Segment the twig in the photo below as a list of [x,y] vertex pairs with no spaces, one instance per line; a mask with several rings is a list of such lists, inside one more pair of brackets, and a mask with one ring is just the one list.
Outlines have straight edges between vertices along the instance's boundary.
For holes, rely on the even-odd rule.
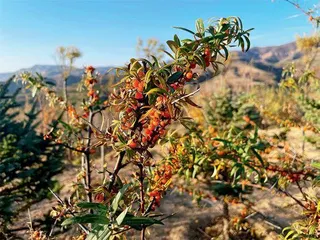
[[302,207],[307,210],[308,209],[304,206],[305,205],[301,203],[301,201],[296,198],[288,192],[279,188],[278,190],[283,193],[287,195],[289,197],[293,199],[296,203]]
[[299,4],[294,2],[290,0],[283,0],[291,4],[304,13],[305,15],[310,16],[311,16],[311,14],[307,12],[303,9],[301,8]]
[[108,187],[108,191],[111,191],[112,189],[118,174],[122,167],[122,162],[126,152],[124,151],[120,152],[120,153],[115,166],[114,168],[114,172],[112,174],[110,178],[110,182]]
[[[141,157],[141,161],[138,165],[140,171],[139,173],[140,191],[140,207],[141,215],[143,215],[145,211],[145,207],[144,190],[143,182],[144,180],[144,171],[143,160]],[[142,224],[141,236],[141,240],[144,240],[145,238],[145,231],[146,227],[143,225]]]
[[306,194],[304,193],[301,187],[301,186],[298,181],[296,183],[299,189],[299,190],[303,196],[306,202],[307,201],[308,201]]
[[201,233],[207,238],[210,240],[213,238],[205,232],[200,228],[197,228],[197,230]]
[[[49,188],[50,191],[57,200],[59,203],[60,204],[63,206],[64,204],[63,200],[55,193]],[[78,222],[79,227],[87,234],[89,234],[89,232],[86,227],[79,223]],[[75,214],[69,209],[67,209],[68,214],[69,213],[73,216],[75,216]]]
[[198,92],[199,90],[200,92],[200,86],[198,86],[198,88],[194,91],[177,99],[172,102],[172,104],[179,102],[179,101],[191,96],[192,96]]

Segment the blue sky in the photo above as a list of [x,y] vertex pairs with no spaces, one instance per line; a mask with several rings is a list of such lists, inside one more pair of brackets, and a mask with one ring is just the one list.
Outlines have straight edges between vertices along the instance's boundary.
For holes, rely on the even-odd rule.
[[[255,27],[251,37],[253,46],[259,46],[280,45],[294,40],[297,34],[311,33],[312,28],[307,19],[296,9],[283,0],[226,0],[160,0],[156,1],[148,0],[17,0],[0,0],[0,72],[9,72],[25,67],[30,67],[36,64],[55,64],[54,55],[55,49],[59,46],[67,46],[72,45],[77,47],[83,52],[83,57],[77,61],[76,65],[80,67],[89,64],[97,66],[118,65],[125,63],[131,57],[136,55],[135,47],[138,37],[145,39],[152,37],[156,38],[163,42],[171,38],[176,32],[187,38],[187,35],[173,28],[173,26],[182,26],[193,29],[195,19],[200,18],[207,20],[212,17],[235,16],[241,17],[246,28]],[[300,0],[301,6],[310,7],[314,4],[319,4],[319,0]]]

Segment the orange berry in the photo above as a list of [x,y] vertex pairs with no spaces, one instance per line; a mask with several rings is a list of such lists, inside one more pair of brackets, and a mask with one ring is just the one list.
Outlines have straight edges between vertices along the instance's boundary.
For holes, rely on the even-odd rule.
[[146,136],[147,135],[151,135],[152,133],[152,131],[151,130],[147,128],[148,129],[145,129]]
[[85,70],[86,73],[91,73],[96,69],[92,66],[87,66]]
[[128,145],[129,147],[133,149],[137,147],[137,143],[133,141],[131,141]]
[[140,82],[137,88],[137,89],[139,92],[143,92],[144,88],[144,83],[142,82]]
[[162,111],[162,116],[166,118],[171,118],[170,112],[167,110],[163,112]]
[[96,200],[94,201],[100,203],[104,201],[104,197],[103,193],[100,193],[96,194],[94,198]]
[[217,151],[217,155],[220,156],[224,156],[226,154],[225,151],[224,151],[220,150],[222,151]]
[[167,125],[166,122],[162,121],[161,120],[160,125],[161,127],[165,127]]
[[146,139],[148,138],[144,136],[142,138],[142,142],[145,143],[149,140]]
[[243,120],[248,123],[250,122],[250,117],[248,115],[244,115],[246,116],[243,116]]
[[160,136],[164,136],[166,132],[164,131],[166,130],[161,129],[159,132]]
[[190,68],[193,69],[196,67],[196,63],[195,62],[191,62],[190,64]]
[[143,99],[143,94],[140,92],[136,92],[135,97],[138,101],[139,100]]
[[141,78],[142,78],[146,75],[145,74],[141,69],[138,73],[138,77]]
[[209,48],[205,48],[204,50],[204,54],[207,56],[211,55],[211,52]]
[[140,83],[139,80],[135,79],[134,78],[132,85],[133,83],[133,86],[134,88],[138,88]]
[[193,74],[192,71],[189,71],[186,75],[186,79],[189,80],[191,80],[193,78]]
[[162,96],[158,96],[157,99],[158,104],[159,103],[163,101],[163,97]]

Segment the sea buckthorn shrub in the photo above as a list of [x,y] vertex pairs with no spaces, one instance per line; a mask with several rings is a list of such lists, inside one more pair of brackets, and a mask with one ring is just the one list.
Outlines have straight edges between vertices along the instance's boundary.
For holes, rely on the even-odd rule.
[[[159,61],[156,57],[150,56],[151,59],[131,59],[128,65],[116,69],[117,75],[123,77],[114,87],[105,101],[101,101],[99,94],[95,89],[96,80],[95,69],[90,66],[86,68],[84,77],[89,99],[84,99],[80,112],[75,106],[58,96],[56,92],[50,90],[41,77],[26,75],[21,77],[35,90],[40,89],[45,93],[49,100],[60,105],[70,118],[70,122],[66,123],[60,120],[61,126],[52,130],[48,136],[54,138],[57,143],[82,154],[82,170],[79,178],[82,179],[82,193],[79,198],[65,203],[56,195],[60,204],[53,213],[57,220],[64,219],[62,226],[77,224],[88,239],[99,239],[120,238],[127,230],[137,230],[141,232],[141,239],[145,239],[145,228],[155,224],[163,224],[162,219],[153,213],[158,207],[172,176],[172,165],[166,164],[156,167],[150,150],[164,138],[173,122],[185,124],[190,120],[184,117],[185,113],[184,109],[185,105],[198,106],[190,99],[199,89],[197,82],[198,74],[195,70],[211,68],[214,73],[218,73],[219,65],[228,58],[229,46],[239,46],[244,52],[250,48],[249,30],[244,30],[241,20],[235,17],[221,19],[206,27],[201,19],[196,21],[196,32],[180,27],[175,28],[191,33],[191,39],[180,39],[177,35],[166,43],[172,52],[164,51],[169,57],[169,61]],[[113,171],[109,173],[109,179],[105,178],[99,186],[94,188],[91,184],[91,163],[90,155],[98,146],[111,146],[118,155]],[[94,125],[93,117],[106,111],[113,115],[111,124],[107,127],[98,127]],[[119,174],[130,165],[136,172],[127,180],[122,180]],[[186,85],[192,85],[195,90],[191,92],[186,91]]]

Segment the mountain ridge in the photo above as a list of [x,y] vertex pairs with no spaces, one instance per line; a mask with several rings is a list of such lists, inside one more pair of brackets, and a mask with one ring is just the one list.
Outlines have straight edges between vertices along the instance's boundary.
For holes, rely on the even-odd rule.
[[[219,78],[225,78],[231,83],[227,85],[245,84],[254,85],[258,84],[275,85],[280,81],[283,68],[291,62],[296,60],[299,61],[302,59],[302,53],[298,51],[295,41],[277,46],[253,47],[247,52],[234,51],[230,52],[230,60],[226,61],[226,68],[221,70],[222,74],[219,76],[212,79],[219,81]],[[0,73],[0,82],[6,80],[14,74],[17,74],[24,71],[29,71],[33,73],[37,72],[41,74],[49,80],[57,82],[61,80],[61,66],[53,65],[43,65],[37,64],[29,68],[25,68],[11,73]],[[71,73],[68,82],[69,85],[79,82],[83,73],[83,68],[75,68]],[[99,73],[103,75],[112,67],[110,66],[95,67]],[[212,75],[205,73],[207,76],[201,75],[200,82],[208,81],[212,83],[211,79]]]

